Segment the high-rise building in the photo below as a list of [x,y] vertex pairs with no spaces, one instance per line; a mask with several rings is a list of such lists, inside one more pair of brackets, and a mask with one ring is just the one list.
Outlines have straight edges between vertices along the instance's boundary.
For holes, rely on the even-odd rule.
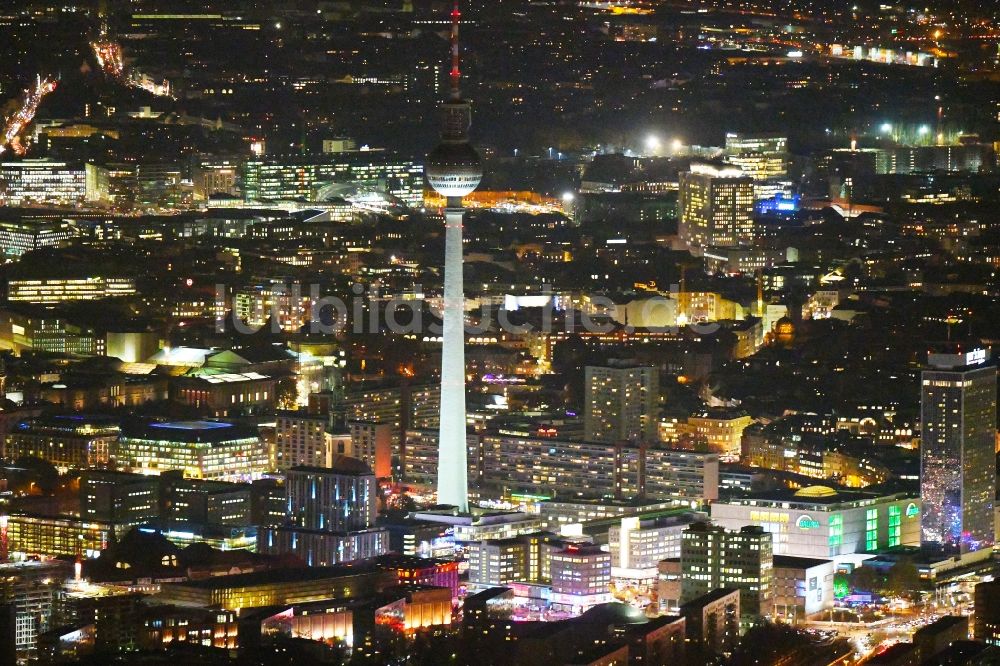
[[0,666],[17,666],[16,635],[16,605],[11,602],[0,603]]
[[589,442],[615,443],[640,441],[651,442],[656,441],[659,395],[659,381],[657,369],[653,367],[625,366],[620,367],[587,366],[585,370],[585,388],[584,439]]
[[23,659],[33,656],[37,649],[38,636],[49,629],[54,609],[57,605],[62,581],[68,573],[62,563],[29,562],[0,564],[0,603],[13,603],[15,607],[15,646],[18,656]]
[[[511,499],[531,495],[564,499],[635,498],[642,497],[699,499],[714,500],[718,498],[719,482],[719,458],[718,454],[647,446],[615,445],[539,437],[533,433],[515,434],[489,434],[479,436],[471,433],[467,439],[469,474],[483,497]],[[438,445],[436,432],[424,431],[408,431],[404,469],[407,482],[432,486],[437,480]]]
[[996,367],[989,363],[989,354],[984,348],[965,350],[956,348],[946,353],[930,353],[928,366],[921,375],[921,497],[924,503],[921,523],[922,543],[936,544],[966,552],[992,546],[994,542],[994,505],[996,489],[995,448],[997,377]]
[[368,467],[356,459],[344,458],[331,468],[300,466],[289,469],[285,480],[289,515],[295,525],[304,529],[332,531],[366,529],[374,525],[377,511],[376,500],[376,486],[374,476]]
[[[441,407],[440,396],[440,384],[414,386],[405,384],[400,386],[365,388],[356,388],[345,391],[342,398],[333,393],[315,394],[318,402],[329,402],[322,410],[330,413],[334,428],[347,427],[352,422],[363,422],[389,425],[392,444],[392,455],[399,455],[401,459],[406,450],[406,432],[411,429],[426,430],[439,429]],[[379,473],[378,465],[372,468]],[[428,474],[434,470],[425,470]]]
[[974,605],[974,636],[975,640],[993,645],[1000,646],[1000,581],[993,581],[978,583],[975,588]]
[[680,558],[682,573],[681,590],[681,601],[686,602],[721,588],[735,588],[741,591],[740,606],[744,614],[753,615],[770,613],[773,577],[772,537],[759,526],[746,526],[737,531],[731,531],[705,523],[696,523],[683,532]]
[[427,157],[427,177],[432,188],[447,199],[445,213],[445,244],[441,389],[441,406],[437,487],[439,503],[453,505],[463,512],[468,510],[467,451],[466,446],[464,297],[462,231],[464,210],[461,199],[476,190],[482,178],[483,172],[479,155],[470,144],[468,133],[471,122],[471,105],[462,98],[459,87],[460,80],[458,35],[460,14],[457,0],[452,11],[451,45],[450,96],[442,105],[443,119],[441,142]]
[[327,445],[327,433],[328,417],[320,414],[311,414],[305,411],[293,412],[280,412],[276,417],[275,426],[274,461],[275,469],[283,471],[296,466],[306,465],[324,467],[330,463],[330,451]]
[[685,529],[694,521],[707,519],[706,514],[686,511],[672,511],[666,515],[649,517],[635,516],[622,517],[619,525],[612,525],[608,531],[608,542],[614,576],[626,578],[655,578],[658,561],[680,557],[682,535]]
[[725,162],[740,168],[744,174],[754,180],[755,195],[757,200],[773,199],[777,195],[783,196],[786,192],[790,193],[792,182],[787,179],[789,158],[787,150],[787,138],[783,136],[767,134],[743,135],[729,132],[726,136]]
[[302,466],[290,468],[286,474],[287,521],[283,526],[265,528],[259,532],[258,550],[268,553],[291,553],[299,556],[311,566],[325,566],[384,554],[388,548],[389,539],[387,531],[374,528],[377,510],[376,501],[376,479],[370,468],[360,460],[342,456],[329,468]]
[[[611,445],[525,435],[503,434],[469,435],[467,439],[469,477],[478,488],[480,497],[515,499],[528,496],[557,497],[561,499],[638,498],[643,496],[678,499],[717,499],[719,486],[719,458],[717,454],[643,446]],[[403,469],[408,483],[430,487],[437,482],[438,441],[436,432],[424,431],[408,431]]]
[[703,163],[692,163],[690,171],[680,173],[679,216],[679,237],[691,248],[703,249],[709,247],[732,247],[750,245],[754,237],[754,212],[755,192],[753,179],[745,175],[739,167],[727,165],[723,166]]
[[387,423],[378,423],[359,421],[353,421],[348,424],[350,435],[352,456],[360,459],[372,468],[377,478],[384,478],[392,476],[393,434],[391,425]]
[[775,134],[754,134],[750,135],[730,132],[726,136],[726,142],[725,149],[727,154],[758,153],[769,155],[787,155],[788,141],[787,137]]
[[513,582],[532,583],[542,583],[550,581],[550,566],[552,553],[563,548],[563,542],[549,532],[537,532],[504,539],[491,539],[467,544],[467,558],[469,565],[469,583],[480,586],[491,587]]
[[688,663],[696,663],[695,656],[700,654],[707,656],[729,652],[739,643],[740,605],[740,591],[732,588],[723,588],[715,590],[688,602],[681,607],[681,612],[686,622],[686,632],[690,645]]
[[551,601],[556,608],[561,607],[576,613],[583,612],[598,604],[610,602],[611,564],[611,555],[598,546],[589,544],[583,545],[572,544],[560,551],[550,555]]

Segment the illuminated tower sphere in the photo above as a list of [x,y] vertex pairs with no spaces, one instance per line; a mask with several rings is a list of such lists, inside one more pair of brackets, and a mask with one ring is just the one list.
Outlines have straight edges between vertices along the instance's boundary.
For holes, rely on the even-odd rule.
[[466,444],[464,301],[462,233],[463,218],[462,197],[474,191],[482,179],[481,158],[468,142],[468,130],[471,123],[471,109],[469,103],[461,98],[459,87],[460,80],[458,34],[460,13],[456,2],[452,12],[451,47],[451,97],[441,106],[444,114],[441,142],[427,158],[426,172],[430,185],[448,200],[445,211],[446,241],[444,269],[443,326],[438,474],[437,479],[438,503],[456,506],[461,511],[468,511],[467,451]]

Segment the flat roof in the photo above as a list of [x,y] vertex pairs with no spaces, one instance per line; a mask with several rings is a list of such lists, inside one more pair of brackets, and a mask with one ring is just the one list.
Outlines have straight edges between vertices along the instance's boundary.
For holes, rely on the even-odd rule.
[[165,584],[161,587],[165,590],[180,586],[201,589],[213,590],[273,584],[315,581],[376,573],[380,573],[373,560],[366,560],[353,563],[322,567],[304,567],[275,569],[264,571],[211,577],[207,579]]
[[863,490],[838,488],[833,488],[826,486],[812,486],[796,490],[786,489],[757,493],[736,497],[721,503],[726,504],[751,505],[752,502],[765,503],[786,503],[790,505],[827,505],[832,506],[850,504],[860,502],[886,501],[910,499],[919,500],[918,495],[901,491],[891,492],[871,492]]
[[165,422],[151,423],[148,427],[155,428],[162,428],[180,430],[194,431],[224,429],[233,427],[232,423],[208,421],[178,421],[174,422]]
[[184,375],[180,378],[202,381],[211,384],[228,384],[270,379],[270,377],[256,372],[238,373],[228,373],[224,372],[214,373],[199,371],[198,373]]
[[709,592],[681,605],[681,609],[700,607],[728,596],[734,593],[739,593],[738,588],[720,588]]
[[187,444],[212,444],[260,437],[255,428],[230,422],[216,421],[190,420],[192,421],[149,421],[142,423],[124,423],[120,433],[123,440],[131,439],[165,441]]
[[773,555],[773,568],[800,568],[805,569],[833,562],[827,559],[777,555]]

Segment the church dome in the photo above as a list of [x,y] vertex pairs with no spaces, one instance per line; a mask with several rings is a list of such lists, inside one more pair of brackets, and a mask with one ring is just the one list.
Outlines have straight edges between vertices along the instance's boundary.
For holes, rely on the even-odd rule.
[[827,486],[817,485],[802,488],[795,493],[795,497],[811,499],[836,497],[838,493],[836,490]]

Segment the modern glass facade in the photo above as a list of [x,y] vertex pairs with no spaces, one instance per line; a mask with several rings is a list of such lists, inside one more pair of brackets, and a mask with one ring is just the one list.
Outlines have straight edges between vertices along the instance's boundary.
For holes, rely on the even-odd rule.
[[246,201],[287,200],[315,201],[327,184],[349,186],[361,190],[387,193],[414,207],[421,206],[423,199],[424,178],[422,166],[409,161],[390,158],[365,157],[363,152],[357,157],[335,160],[325,156],[322,160],[294,157],[247,161],[243,171],[244,197]]
[[821,485],[794,492],[784,491],[713,503],[711,510],[712,519],[721,526],[733,529],[749,524],[761,526],[773,536],[775,554],[807,558],[827,559],[898,546],[917,546],[920,542],[920,523],[921,505],[919,499],[908,493],[884,495],[862,491],[834,490]]
[[921,495],[925,508],[922,518],[922,542],[939,544],[966,552],[990,546],[994,544],[994,504],[996,488],[995,447],[997,374],[995,366],[985,365],[986,353],[978,350],[965,354],[931,354],[931,367],[922,373],[921,402]]

